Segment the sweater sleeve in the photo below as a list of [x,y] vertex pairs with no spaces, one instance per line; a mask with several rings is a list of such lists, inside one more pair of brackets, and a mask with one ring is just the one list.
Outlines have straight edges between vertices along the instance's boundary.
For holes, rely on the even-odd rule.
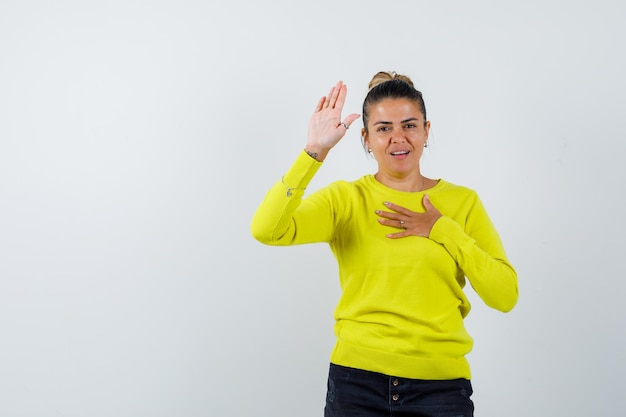
[[332,214],[328,206],[324,204],[324,200],[319,198],[312,198],[302,199],[306,188],[322,164],[302,151],[286,174],[269,191],[254,214],[251,224],[251,232],[254,238],[265,244],[277,246],[282,246],[329,241],[332,235]]
[[518,298],[518,287],[517,274],[507,258],[499,236],[479,198],[476,196],[469,210],[464,228],[452,218],[445,216],[441,217],[435,224],[430,235],[430,239],[442,244],[455,260],[466,276],[474,289],[484,302],[489,306],[500,311],[509,312],[515,305]]

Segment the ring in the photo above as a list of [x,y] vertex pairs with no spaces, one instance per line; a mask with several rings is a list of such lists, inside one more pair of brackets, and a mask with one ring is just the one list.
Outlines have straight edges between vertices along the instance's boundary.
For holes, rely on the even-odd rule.
[[349,127],[346,123],[342,122],[338,125],[340,125],[343,126],[346,130],[350,128]]
[[400,220],[400,225],[404,225],[405,221],[404,220]]

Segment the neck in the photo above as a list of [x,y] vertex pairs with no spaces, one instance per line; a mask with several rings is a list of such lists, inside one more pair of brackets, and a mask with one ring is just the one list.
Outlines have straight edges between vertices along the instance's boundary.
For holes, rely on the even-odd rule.
[[425,190],[425,177],[418,172],[417,174],[401,177],[391,176],[383,174],[379,171],[375,176],[376,180],[387,187],[400,191],[407,192],[419,192]]

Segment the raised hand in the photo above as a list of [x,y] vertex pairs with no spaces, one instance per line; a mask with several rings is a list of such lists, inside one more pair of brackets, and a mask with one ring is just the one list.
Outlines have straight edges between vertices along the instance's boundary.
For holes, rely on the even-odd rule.
[[340,80],[330,91],[328,95],[320,99],[310,120],[308,130],[308,138],[305,150],[319,161],[324,160],[329,150],[337,144],[345,134],[350,125],[361,115],[355,114],[351,114],[347,116],[343,120],[341,115],[347,93],[347,88]]
[[399,232],[387,235],[388,238],[401,238],[409,236],[414,236],[429,237],[432,228],[436,222],[442,215],[433,205],[426,194],[423,198],[423,204],[426,211],[422,213],[414,212],[408,209],[389,202],[385,202],[385,206],[393,212],[378,210],[375,213],[380,216],[378,220],[380,224],[397,228],[403,230]]

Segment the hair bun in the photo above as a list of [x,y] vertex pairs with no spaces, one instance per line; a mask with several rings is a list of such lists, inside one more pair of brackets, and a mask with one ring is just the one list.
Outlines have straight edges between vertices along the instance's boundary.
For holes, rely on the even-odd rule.
[[398,74],[394,71],[380,71],[373,77],[369,84],[369,88],[370,90],[380,84],[389,81],[394,80],[398,80],[403,81],[410,85],[410,86],[414,88],[414,85],[411,79],[407,75]]

